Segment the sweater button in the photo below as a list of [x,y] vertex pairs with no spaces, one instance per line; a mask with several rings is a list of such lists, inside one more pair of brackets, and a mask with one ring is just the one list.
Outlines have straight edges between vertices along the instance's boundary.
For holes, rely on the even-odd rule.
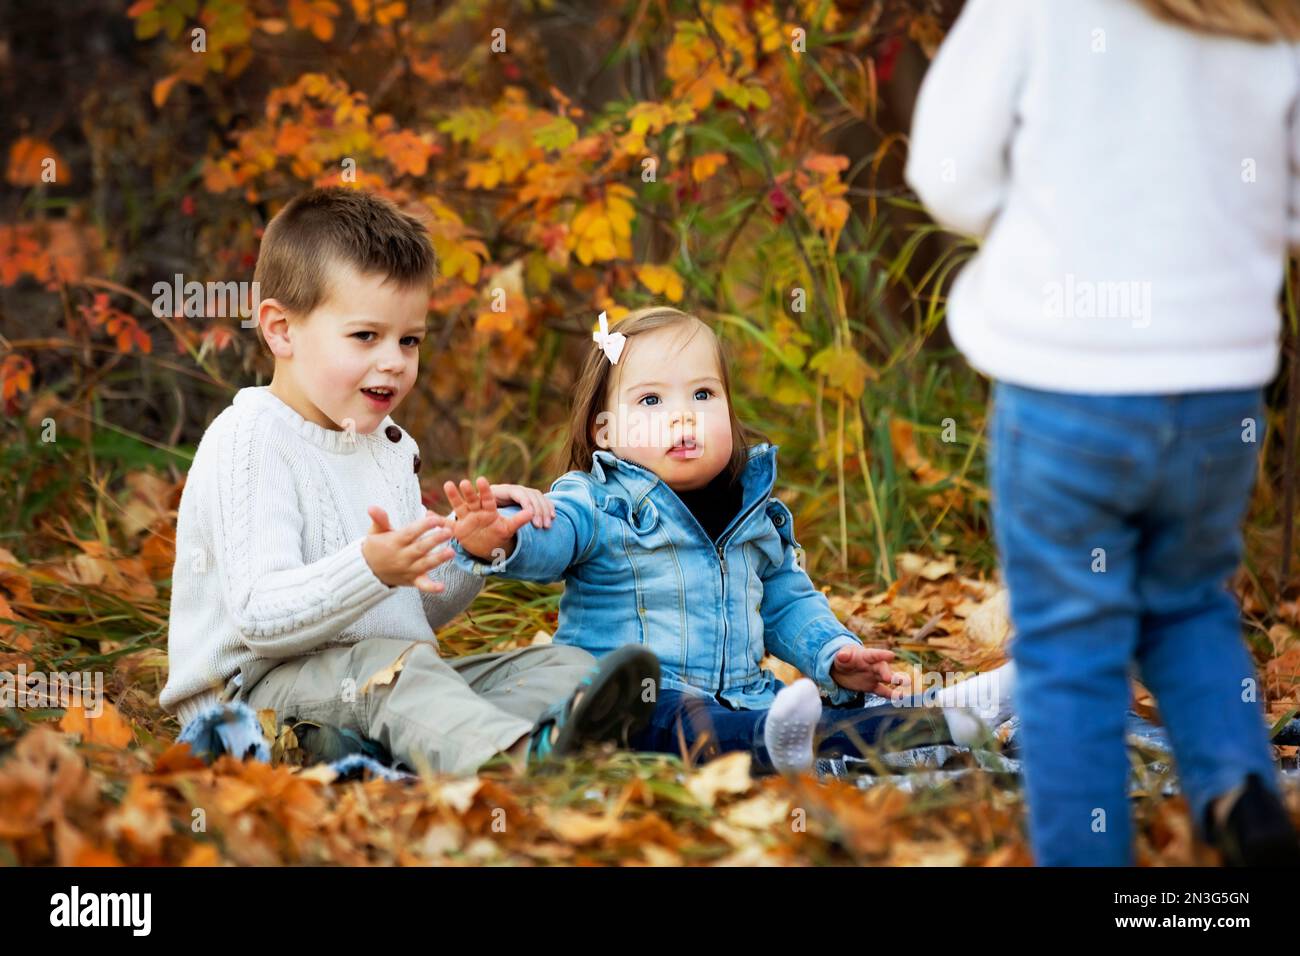
[[421,466],[421,459],[419,455],[415,453],[413,463],[414,467],[413,469],[415,473],[419,473]]
[[390,441],[396,443],[400,441],[401,437],[401,430],[395,425],[388,425],[385,430],[385,434]]

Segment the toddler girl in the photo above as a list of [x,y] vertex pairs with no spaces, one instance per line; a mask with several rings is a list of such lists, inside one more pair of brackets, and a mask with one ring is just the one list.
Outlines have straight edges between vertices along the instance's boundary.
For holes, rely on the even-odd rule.
[[[895,747],[944,741],[976,744],[1006,714],[1011,672],[995,671],[945,690],[937,703],[950,704],[965,696],[983,713],[926,707],[862,706],[863,693],[893,694],[892,651],[867,648],[840,623],[803,569],[790,509],[774,495],[777,449],[764,442],[750,444],[731,404],[727,365],[715,334],[697,318],[668,307],[634,312],[611,333],[602,329],[578,379],[568,457],[571,470],[553,483],[547,497],[554,509],[540,529],[528,524],[532,511],[498,510],[486,478],[444,486],[455,513],[457,562],[464,570],[534,581],[566,581],[555,643],[579,646],[600,657],[626,645],[645,647],[658,658],[662,675],[650,724],[629,741],[639,749],[709,757],[725,751],[748,750],[758,771],[796,772],[810,768],[815,755],[860,754],[869,746]],[[769,652],[809,677],[786,687],[760,665]]]

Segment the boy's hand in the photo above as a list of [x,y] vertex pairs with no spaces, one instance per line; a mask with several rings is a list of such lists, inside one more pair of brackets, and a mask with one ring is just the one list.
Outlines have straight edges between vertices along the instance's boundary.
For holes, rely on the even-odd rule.
[[837,684],[851,690],[889,697],[895,685],[903,681],[903,674],[894,674],[888,664],[895,656],[891,650],[858,646],[841,648],[836,654],[832,662],[831,677]]
[[535,527],[541,528],[550,527],[555,513],[554,504],[539,490],[515,484],[491,484],[490,489],[497,505],[505,505],[515,503],[532,512],[532,522]]
[[450,528],[453,535],[467,552],[483,560],[494,560],[500,556],[507,556],[513,551],[516,531],[533,517],[533,512],[527,507],[515,515],[507,517],[497,512],[497,504],[487,479],[481,476],[477,480],[477,487],[471,485],[468,480],[461,480],[459,490],[453,481],[444,482],[444,491],[456,515]]
[[366,511],[373,521],[370,530],[362,545],[362,553],[376,577],[390,587],[413,586],[426,593],[437,593],[444,590],[444,584],[429,579],[427,572],[455,556],[449,547],[434,552],[435,547],[452,537],[448,519],[431,512],[402,529],[392,530],[386,512],[378,506],[371,506]]

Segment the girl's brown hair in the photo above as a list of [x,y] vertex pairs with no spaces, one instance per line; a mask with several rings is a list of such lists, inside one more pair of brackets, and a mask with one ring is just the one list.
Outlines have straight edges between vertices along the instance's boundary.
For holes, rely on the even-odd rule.
[[[650,307],[634,311],[609,330],[625,336],[624,358],[636,337],[658,330],[679,327],[689,332],[682,340],[682,347],[696,334],[705,334],[713,340],[730,419],[733,446],[731,457],[725,470],[731,483],[738,482],[748,460],[748,447],[752,442],[762,440],[762,436],[739,421],[731,397],[729,365],[723,344],[709,326],[694,316],[671,307]],[[564,454],[566,462],[564,470],[590,471],[594,453],[599,448],[595,440],[597,417],[605,409],[612,375],[615,369],[602,350],[592,344],[591,350],[582,365],[575,386],[569,438]]]
[[1157,18],[1203,32],[1259,42],[1300,41],[1300,9],[1295,0],[1139,0]]

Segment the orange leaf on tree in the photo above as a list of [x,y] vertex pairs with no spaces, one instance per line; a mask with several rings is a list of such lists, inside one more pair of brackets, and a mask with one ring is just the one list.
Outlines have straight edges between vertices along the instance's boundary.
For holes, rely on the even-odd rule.
[[396,173],[422,176],[426,174],[428,167],[428,161],[435,151],[432,143],[425,138],[409,130],[396,130],[380,136],[377,141],[379,154],[386,158]]
[[180,73],[173,73],[156,81],[153,86],[152,91],[152,100],[156,108],[161,108],[167,100],[174,85],[180,78]]
[[319,41],[326,42],[333,38],[334,28],[333,18],[340,13],[339,7],[331,0],[289,0],[289,8],[290,18],[294,26],[299,29],[308,29]]
[[721,152],[709,152],[695,157],[691,166],[692,178],[697,182],[703,182],[712,177],[726,162],[726,154]]
[[3,362],[0,366],[0,398],[6,403],[16,399],[18,395],[30,390],[33,367],[31,362],[26,356],[16,353],[6,355]]
[[295,155],[303,149],[311,140],[311,131],[305,126],[299,123],[289,122],[280,127],[276,132],[274,149],[277,154],[287,156]]
[[805,158],[802,165],[808,170],[824,176],[837,176],[841,172],[848,168],[848,159],[845,155],[813,153]]
[[54,170],[60,182],[66,184],[70,178],[62,158],[48,142],[36,138],[24,136],[19,138],[10,148],[6,178],[9,183],[16,186],[32,186],[44,182],[43,175],[47,161],[52,161]]

